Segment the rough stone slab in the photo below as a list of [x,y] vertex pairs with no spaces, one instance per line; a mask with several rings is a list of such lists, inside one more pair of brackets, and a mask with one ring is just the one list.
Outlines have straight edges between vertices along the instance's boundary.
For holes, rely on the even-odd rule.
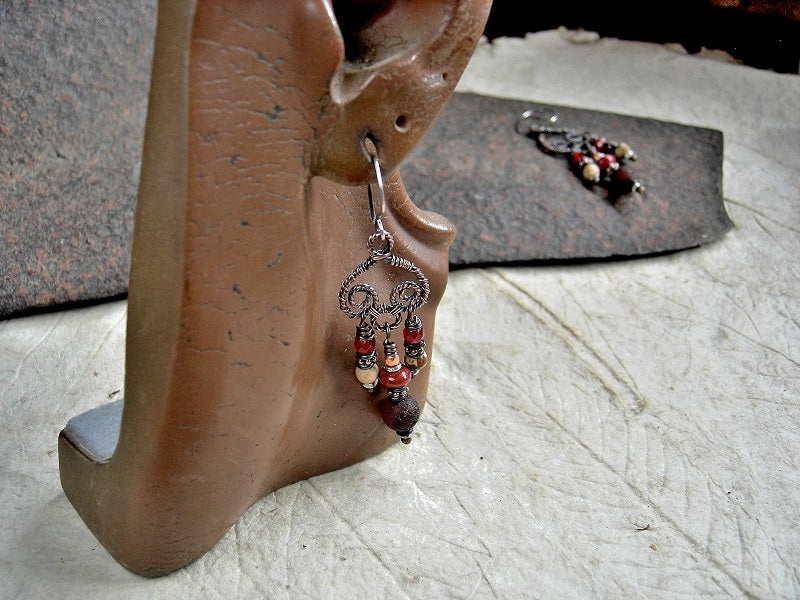
[[[462,266],[497,263],[610,258],[654,254],[697,246],[717,239],[732,227],[722,201],[722,135],[721,131],[610,113],[458,93],[451,98],[435,123],[401,168],[403,180],[413,201],[420,207],[443,214],[456,224],[458,234],[450,253],[451,265]],[[630,194],[614,199],[603,186],[587,187],[570,169],[566,158],[541,152],[534,140],[515,131],[518,119],[525,110],[560,116],[556,126],[586,131],[631,145],[639,159],[624,167],[647,188],[644,194]]]
[[155,0],[138,0],[134,2],[88,2],[77,0],[58,2],[0,2],[0,255],[0,316],[37,308],[117,296],[126,292],[130,258],[129,252],[147,98],[155,20]]
[[[126,293],[137,182],[150,72],[155,2],[101,3],[70,0],[60,3],[7,3],[0,6],[0,39],[5,40],[0,62],[4,100],[0,107],[0,317],[33,310],[120,296]],[[450,257],[453,265],[648,254],[692,246],[715,239],[730,225],[720,200],[721,140],[718,132],[616,115],[557,107],[565,122],[626,138],[638,148],[641,160],[632,167],[649,186],[647,196],[621,199],[614,207],[581,187],[558,158],[544,156],[526,139],[512,131],[515,117],[527,103],[455,96],[402,170],[413,199],[423,207],[450,216],[460,231]]]

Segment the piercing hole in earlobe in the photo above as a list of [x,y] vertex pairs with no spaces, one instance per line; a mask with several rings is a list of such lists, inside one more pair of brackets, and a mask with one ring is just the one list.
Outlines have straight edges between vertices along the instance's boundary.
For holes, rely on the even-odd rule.
[[377,145],[375,141],[369,133],[364,135],[362,142],[362,149],[370,162],[374,156],[378,156],[378,150]]
[[395,128],[400,132],[406,132],[409,127],[408,118],[404,115],[399,115],[395,122]]

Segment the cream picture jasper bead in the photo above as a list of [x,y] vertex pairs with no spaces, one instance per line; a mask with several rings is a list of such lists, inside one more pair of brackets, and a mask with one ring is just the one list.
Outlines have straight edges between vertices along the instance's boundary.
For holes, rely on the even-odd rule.
[[615,150],[615,154],[618,159],[623,160],[631,160],[634,156],[634,152],[627,143],[623,142],[618,144]]
[[427,364],[428,360],[427,354],[423,351],[421,355],[416,357],[411,357],[406,355],[404,362],[406,366],[413,371],[418,371],[421,369]]
[[363,369],[356,367],[355,371],[355,375],[358,381],[363,385],[368,385],[373,384],[377,381],[379,372],[377,365],[373,365],[367,369]]
[[592,182],[598,182],[600,178],[600,170],[596,163],[588,163],[583,167],[582,172],[582,177],[586,180]]

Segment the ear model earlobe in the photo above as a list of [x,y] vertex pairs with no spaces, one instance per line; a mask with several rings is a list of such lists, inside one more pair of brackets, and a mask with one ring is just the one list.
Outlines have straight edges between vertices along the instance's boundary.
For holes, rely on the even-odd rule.
[[330,85],[331,103],[321,116],[317,129],[317,142],[312,161],[312,173],[349,185],[363,185],[372,175],[368,162],[364,160],[363,142],[368,136],[379,149],[386,172],[392,172],[417,143],[443,107],[461,75],[482,33],[492,0],[334,0],[333,7],[344,46],[344,58]]

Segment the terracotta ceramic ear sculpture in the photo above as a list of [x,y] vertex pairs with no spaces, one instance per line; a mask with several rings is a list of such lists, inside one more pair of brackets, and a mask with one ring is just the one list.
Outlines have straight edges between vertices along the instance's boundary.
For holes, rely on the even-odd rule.
[[[367,207],[366,186],[375,176],[364,150],[365,136],[375,141],[385,173],[390,173],[420,138],[451,93],[482,31],[491,0],[218,0],[164,0],[159,3],[158,25],[135,227],[128,307],[124,401],[72,418],[58,440],[63,491],[97,538],[120,563],[138,574],[157,577],[184,566],[211,548],[247,507],[277,487],[363,460],[398,442],[353,376],[353,324],[340,313],[336,295],[344,277],[366,255],[366,240],[373,230]],[[387,176],[384,223],[394,236],[396,251],[412,258],[431,278],[430,301],[420,312],[432,343],[434,311],[445,285],[452,228],[444,218],[414,208],[396,175]],[[410,384],[421,405],[428,385],[425,371]]]

